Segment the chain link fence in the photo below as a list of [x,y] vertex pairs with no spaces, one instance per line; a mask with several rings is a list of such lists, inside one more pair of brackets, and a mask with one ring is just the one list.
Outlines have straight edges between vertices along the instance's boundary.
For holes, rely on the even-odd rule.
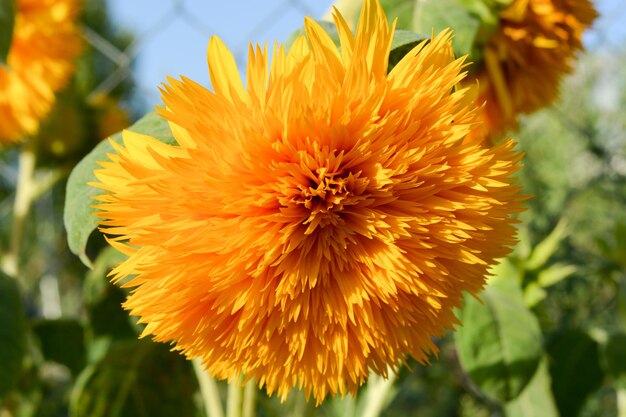
[[[333,0],[271,0],[261,3],[245,0],[229,3],[220,3],[203,0],[164,0],[157,2],[141,0],[106,0],[113,21],[119,29],[132,32],[133,41],[124,49],[120,49],[86,25],[83,29],[84,37],[97,53],[114,64],[114,69],[92,90],[89,98],[105,95],[130,78],[134,80],[133,107],[141,115],[161,102],[157,86],[168,77],[183,75],[205,85],[209,84],[205,53],[209,37],[219,35],[232,51],[241,71],[245,71],[248,43],[253,42],[272,44],[276,40],[284,42],[290,33],[302,25],[304,15],[320,19],[329,9]],[[580,88],[583,83],[591,91],[597,106],[608,114],[619,114],[626,88],[623,82],[626,76],[622,76],[626,62],[626,5],[623,0],[596,0],[595,5],[601,15],[586,33],[584,39],[587,50],[576,63],[576,71],[563,84],[562,90],[566,92]],[[591,147],[597,147],[598,138],[591,138],[588,129],[570,112],[557,105],[545,112],[565,128],[589,142]],[[604,161],[626,175],[626,155],[620,144],[626,143],[626,137],[620,120],[612,120],[614,141],[620,146],[605,147],[605,151],[614,153]]]
[[[104,57],[114,63],[116,68],[90,93],[93,97],[108,93],[130,77],[134,77],[139,103],[147,110],[160,102],[157,87],[159,83],[165,81],[167,75],[178,76],[175,70],[201,83],[208,83],[204,53],[209,38],[216,34],[223,37],[236,58],[240,70],[245,68],[248,43],[284,41],[290,32],[302,24],[304,16],[321,17],[331,4],[333,0],[273,0],[260,3],[249,0],[234,2],[227,16],[232,28],[224,29],[224,5],[207,1],[189,0],[165,0],[154,2],[107,0],[114,22],[125,9],[126,18],[120,29],[133,31],[134,41],[124,49],[120,50],[89,27],[83,27],[83,34],[89,44]],[[586,33],[585,44],[591,52],[610,56],[610,67],[621,68],[626,56],[626,4],[621,0],[595,0],[600,15],[593,27]],[[192,55],[198,55],[193,65],[184,68],[175,56],[172,60],[172,49]],[[606,81],[598,80],[599,94],[605,94],[608,101],[614,93]],[[149,9],[149,13],[128,14],[140,3]],[[154,38],[165,37],[171,39],[167,46],[155,46]],[[591,61],[582,59],[577,66],[590,65]],[[572,121],[564,120],[575,128],[576,124]],[[159,71],[145,67],[159,67]],[[221,13],[215,13],[218,8]]]
[[[174,72],[177,62],[168,61],[168,56],[176,56],[182,52],[200,57],[193,61],[200,68],[191,67],[179,69],[183,75],[193,78],[192,74],[202,71],[206,74],[206,64],[203,60],[209,38],[214,35],[222,37],[234,55],[240,69],[245,69],[248,44],[254,42],[272,44],[275,40],[283,42],[292,31],[301,26],[305,16],[320,18],[331,5],[332,0],[272,0],[260,3],[249,0],[236,2],[228,10],[221,5],[211,2],[187,0],[165,0],[143,5],[151,9],[148,18],[137,13],[129,17],[138,6],[135,1],[125,3],[119,0],[108,0],[112,20],[123,30],[132,30],[134,37],[133,42],[122,51],[89,27],[83,27],[83,33],[86,40],[96,51],[115,64],[116,69],[91,92],[92,97],[107,94],[127,79],[134,76],[136,88],[148,108],[159,102],[157,85],[166,80],[166,75],[177,76]],[[154,38],[166,36],[170,41],[167,45],[154,47]],[[224,12],[230,13],[227,20],[235,22],[241,20],[240,24],[235,23],[229,28],[223,27]],[[145,63],[159,67],[162,71],[142,70]],[[116,13],[125,16],[124,23],[118,24]],[[142,79],[141,74],[151,75],[146,79]],[[221,16],[213,12],[220,8]],[[195,81],[203,83],[203,78]]]

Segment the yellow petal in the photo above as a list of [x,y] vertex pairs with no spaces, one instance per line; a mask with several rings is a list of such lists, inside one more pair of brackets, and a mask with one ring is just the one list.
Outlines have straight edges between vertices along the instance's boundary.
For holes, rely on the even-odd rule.
[[222,41],[217,36],[213,36],[209,43],[207,57],[211,82],[215,93],[223,96],[233,102],[235,97],[242,101],[245,96],[245,90],[238,71],[235,59],[230,51]]

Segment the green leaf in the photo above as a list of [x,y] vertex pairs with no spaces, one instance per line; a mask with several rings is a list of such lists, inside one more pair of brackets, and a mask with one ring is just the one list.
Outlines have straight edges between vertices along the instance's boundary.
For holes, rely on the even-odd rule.
[[[96,180],[93,171],[99,168],[98,161],[108,161],[107,153],[115,152],[108,140],[100,143],[74,168],[68,179],[64,209],[64,221],[67,233],[68,244],[71,251],[78,256],[85,265],[92,268],[92,263],[86,252],[87,243],[91,234],[97,227],[98,219],[92,214],[95,210],[91,207],[95,202],[92,197],[102,192],[98,189],[87,184]],[[151,112],[131,126],[129,130],[152,136],[166,143],[172,144],[176,143],[170,131],[168,123],[155,112]],[[118,143],[122,142],[122,132],[113,135],[110,139]]]
[[461,0],[465,7],[480,18],[483,28],[493,32],[499,25],[499,14],[512,3],[512,0]]
[[550,375],[548,371],[548,360],[544,357],[541,361],[536,373],[526,387],[517,398],[505,404],[504,408],[506,417],[560,417],[551,390],[551,382]]
[[532,282],[524,288],[524,299],[528,307],[532,308],[542,301],[547,297],[547,293],[545,289],[540,286],[537,282]]
[[610,375],[615,378],[618,379],[626,377],[626,334],[622,333],[615,334],[612,334],[604,345],[602,351],[602,361],[606,374]]
[[83,299],[86,305],[90,307],[100,302],[106,298],[111,284],[107,277],[108,274],[113,268],[126,259],[126,256],[111,246],[107,246],[99,254],[93,265],[93,269],[87,273],[83,285]]
[[46,360],[54,361],[62,364],[68,367],[73,374],[77,374],[84,368],[86,361],[86,354],[84,340],[84,331],[82,326],[77,320],[58,319],[60,320],[40,320],[33,323],[33,331],[39,340],[43,355]]
[[603,377],[603,373],[599,363],[599,345],[586,333],[579,330],[569,330],[557,334],[546,347],[550,360],[550,372],[552,379],[552,390],[561,416],[577,416],[588,396],[600,387]]
[[138,335],[138,329],[134,324],[135,318],[129,316],[127,312],[123,310],[122,305],[126,298],[125,292],[110,282],[107,275],[112,268],[125,259],[125,256],[112,247],[108,246],[100,253],[94,264],[94,268],[86,276],[83,287],[83,296],[87,312],[90,335],[93,340],[101,336],[111,337],[115,339],[135,339]]
[[500,259],[498,264],[492,267],[490,271],[491,276],[496,277],[499,279],[515,280],[516,281],[521,282],[523,277],[523,271],[518,263],[514,263],[510,257]]
[[622,328],[626,330],[626,278],[622,276],[619,280],[617,284],[617,295],[616,293],[618,308],[618,317]]
[[0,0],[0,65],[7,64],[8,57],[12,42],[14,29],[16,10],[16,0]]
[[618,417],[622,417],[626,416],[626,379],[621,379],[616,385],[616,408],[617,408],[616,412]]
[[524,302],[522,293],[516,281],[511,279],[494,279],[481,294],[482,304],[471,296],[466,296],[464,307],[459,313],[459,318],[463,326],[456,332],[455,341],[461,365],[480,390],[488,397],[496,401],[508,401],[516,397],[524,388],[534,375],[542,355],[542,336],[537,319],[527,307]]
[[543,269],[538,273],[537,280],[538,283],[541,287],[546,288],[556,284],[557,283],[570,276],[577,271],[577,266],[558,263],[552,265],[545,269]]
[[413,12],[412,30],[419,33],[432,33],[433,29],[437,33],[447,28],[452,28],[454,32],[453,46],[456,56],[462,56],[471,53],[473,48],[476,37],[481,24],[480,19],[465,5],[463,0],[416,0]]
[[518,242],[514,249],[514,256],[518,259],[522,259],[524,260],[528,258],[532,249],[529,235],[528,226],[522,225],[517,229],[518,238]]
[[169,351],[166,345],[159,344],[144,339],[119,342],[111,346],[106,355],[97,362],[87,367],[79,376],[70,397],[70,416],[75,417],[135,417],[139,416],[162,417],[178,416],[182,417],[198,415],[193,399],[197,386],[188,362],[179,354]]
[[405,30],[412,30],[412,22],[416,1],[414,0],[381,0],[381,4],[386,14],[388,21],[390,22],[397,18],[397,28]]
[[538,269],[545,265],[549,258],[555,253],[566,234],[567,230],[567,221],[561,220],[544,240],[537,244],[533,249],[525,264],[526,269],[533,271]]
[[429,40],[428,36],[405,30],[396,30],[392,42],[389,58],[388,72],[410,51],[421,42],[425,40]]
[[26,351],[26,320],[20,292],[17,281],[0,272],[0,399],[14,387],[20,375],[22,364]]
[[626,222],[620,222],[615,225],[614,230],[614,241],[615,243],[612,252],[612,259],[618,264],[625,268],[626,268]]

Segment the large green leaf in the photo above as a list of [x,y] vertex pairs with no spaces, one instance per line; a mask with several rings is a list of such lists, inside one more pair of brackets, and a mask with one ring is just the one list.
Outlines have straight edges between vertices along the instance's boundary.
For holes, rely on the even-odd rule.
[[524,295],[527,305],[532,308],[547,297],[548,293],[545,289],[569,277],[578,270],[576,266],[562,263],[556,263],[538,271],[536,275],[536,280],[529,283],[524,290]]
[[26,322],[24,310],[18,285],[15,280],[0,272],[0,398],[14,387],[20,375],[22,364],[26,349]]
[[412,29],[412,23],[416,1],[414,0],[381,0],[381,5],[382,5],[387,17],[390,22],[397,18],[397,26],[399,29],[410,30]]
[[567,225],[566,221],[562,219],[555,227],[546,238],[535,246],[525,264],[526,269],[531,270],[537,270],[544,266],[551,256],[557,251],[566,235],[567,231]]
[[548,369],[548,360],[544,357],[539,366],[535,374],[524,390],[520,394],[517,398],[505,404],[504,410],[507,417],[560,417],[551,391],[551,381]]
[[[501,12],[512,3],[512,0],[460,0],[460,3],[464,5],[470,12],[478,16],[482,23],[482,31],[492,32],[494,30],[499,26],[499,16]],[[488,36],[489,32],[484,34]]]
[[11,47],[13,37],[16,9],[16,0],[0,0],[0,65],[6,64],[9,52]]
[[[87,184],[96,180],[93,171],[99,168],[98,162],[108,160],[107,153],[115,152],[108,140],[100,143],[74,168],[68,180],[64,210],[64,221],[67,232],[68,244],[71,251],[78,256],[85,265],[91,268],[92,264],[86,252],[87,245],[90,235],[97,227],[97,219],[93,214],[94,210],[91,206],[96,202],[92,198],[102,191]],[[167,122],[156,113],[151,112],[131,126],[129,130],[148,135],[167,143],[174,144],[175,142]],[[114,134],[110,139],[118,143],[122,143],[122,133]]]
[[80,375],[71,394],[70,403],[70,416],[75,417],[146,417],[197,416],[197,411],[192,398],[197,387],[188,361],[176,353],[170,352],[166,345],[157,344],[143,339],[115,343],[99,361],[87,367]]
[[537,275],[537,281],[540,286],[544,288],[549,287],[556,284],[561,281],[570,276],[577,271],[577,267],[573,265],[557,263],[539,271]]
[[409,52],[422,41],[429,39],[430,37],[410,31],[404,30],[396,30],[393,39],[389,59],[388,72]]
[[533,308],[547,297],[547,291],[543,288],[536,282],[530,282],[524,289],[524,298],[526,303],[529,308]]
[[516,397],[524,388],[534,375],[542,355],[542,336],[537,319],[525,305],[522,293],[516,280],[500,278],[492,281],[480,295],[483,303],[469,296],[466,297],[463,309],[459,313],[459,319],[464,326],[457,331],[455,339],[461,365],[480,390],[488,397],[501,402],[508,401]]
[[67,366],[73,374],[77,374],[84,368],[86,361],[86,354],[84,340],[84,332],[83,327],[77,320],[60,319],[58,320],[40,320],[33,323],[33,329],[35,334],[39,340],[43,355],[45,359],[57,362]]
[[465,5],[463,0],[420,0],[415,2],[413,13],[412,30],[421,33],[430,33],[434,30],[437,33],[447,28],[452,28],[454,32],[453,44],[456,56],[460,56],[470,54],[473,48],[476,37],[482,21]]
[[588,334],[580,330],[570,330],[555,335],[547,346],[547,351],[550,361],[550,371],[552,378],[552,388],[555,400],[561,416],[574,417],[578,415],[587,397],[600,387],[603,377],[603,373],[599,363],[599,345]]

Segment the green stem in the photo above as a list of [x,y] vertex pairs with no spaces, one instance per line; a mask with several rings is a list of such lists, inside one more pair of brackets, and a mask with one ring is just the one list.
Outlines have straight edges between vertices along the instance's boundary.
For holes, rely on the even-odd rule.
[[292,408],[291,417],[301,417],[306,415],[307,407],[307,402],[303,393],[299,391],[294,393],[295,399],[294,404]]
[[8,252],[5,256],[2,267],[7,274],[17,278],[19,275],[19,259],[26,221],[33,199],[35,185],[33,180],[36,162],[34,140],[29,140],[24,145],[19,157],[19,165],[17,185],[13,209],[13,215],[10,240],[9,245]]
[[386,404],[389,395],[396,378],[396,373],[389,369],[388,372],[388,376],[386,379],[379,375],[374,375],[369,378],[365,399],[365,404],[363,408],[363,413],[361,417],[378,417]]
[[626,389],[619,388],[616,390],[617,402],[617,413],[618,417],[626,417]]
[[117,416],[121,415],[125,404],[134,387],[139,373],[139,368],[149,349],[155,347],[153,346],[136,349],[130,365],[125,371],[125,376],[121,379],[119,387],[113,399],[111,406],[111,416]]
[[55,168],[48,172],[42,177],[35,182],[32,191],[32,201],[36,200],[51,189],[60,181],[67,177],[71,171],[71,167],[64,166],[64,167]]
[[203,366],[200,360],[197,358],[192,361],[194,371],[200,387],[202,399],[204,404],[205,410],[208,417],[224,417],[224,414],[217,384],[214,378],[211,377],[209,373],[205,371]]
[[242,405],[242,391],[241,380],[239,376],[230,381],[228,385],[228,392],[226,408],[226,417],[241,417]]
[[255,381],[251,378],[246,384],[244,389],[243,400],[243,410],[242,417],[255,417],[255,412],[257,389]]
[[348,394],[343,400],[344,406],[343,411],[343,415],[347,417],[355,417],[356,409],[356,398],[354,397],[350,394]]

